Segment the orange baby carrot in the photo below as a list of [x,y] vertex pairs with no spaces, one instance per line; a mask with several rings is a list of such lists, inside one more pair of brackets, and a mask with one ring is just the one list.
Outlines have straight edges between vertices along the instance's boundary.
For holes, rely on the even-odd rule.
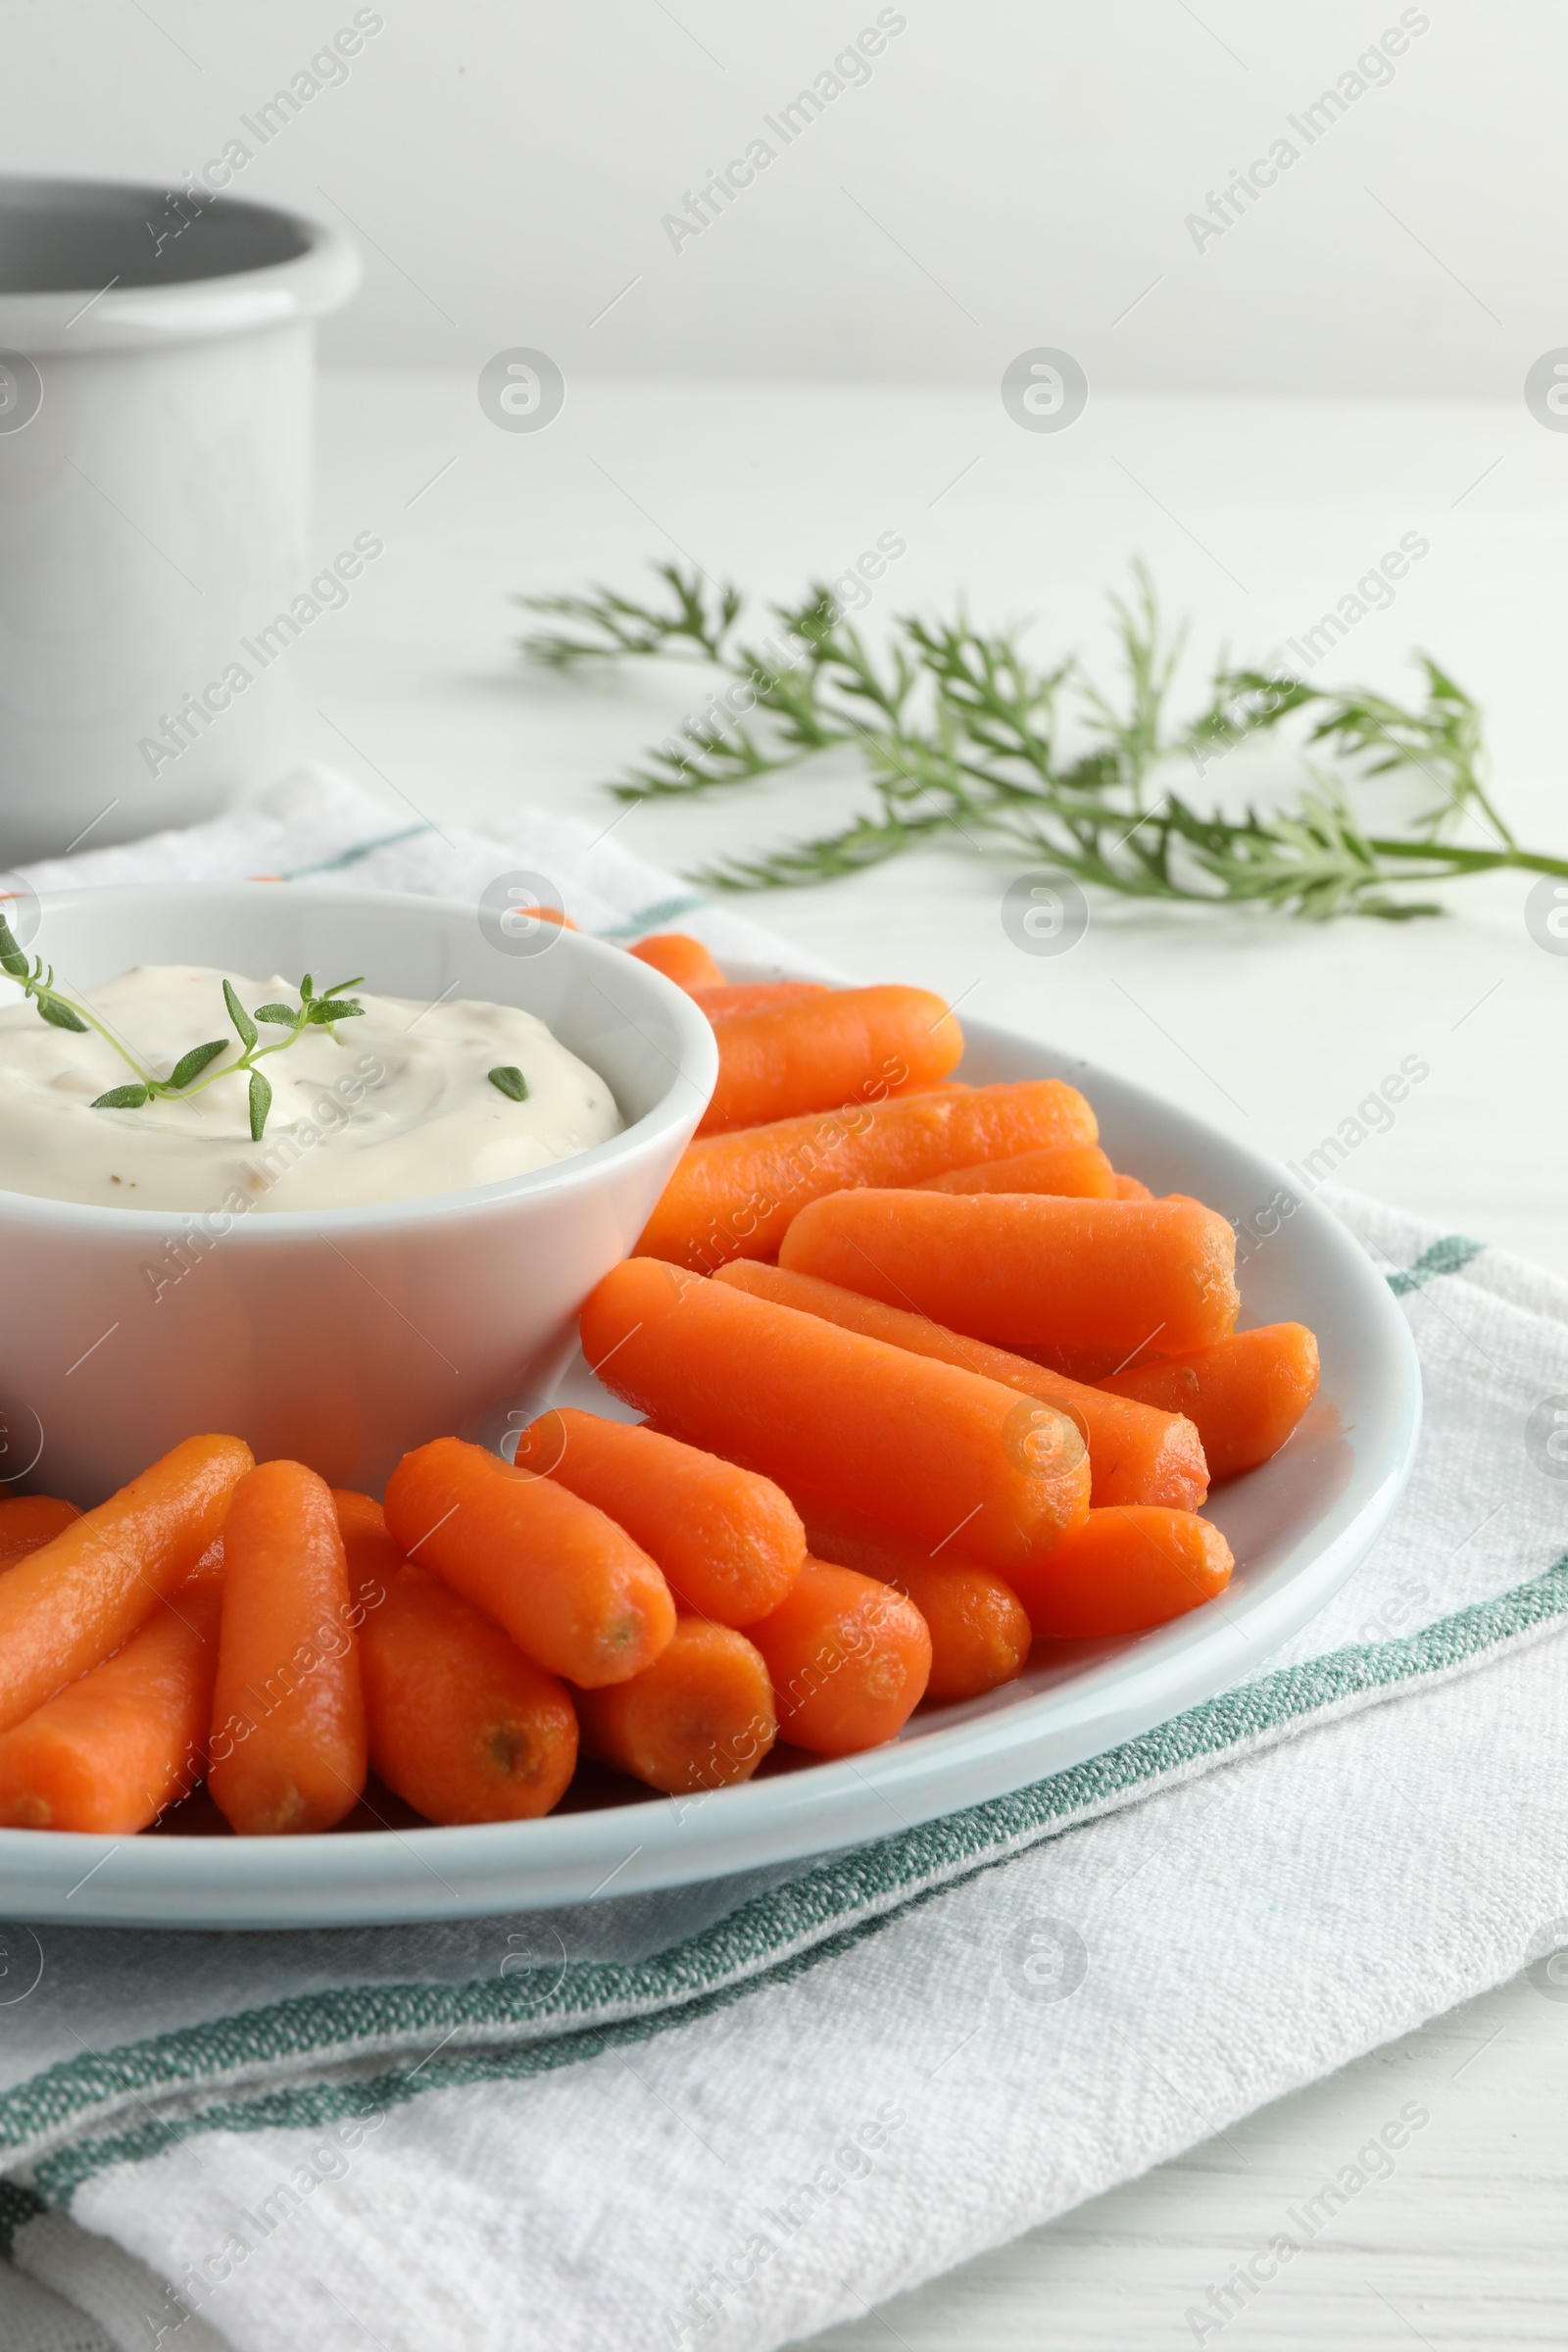
[[1083,1526],[1062,1540],[1050,1554],[1008,1578],[1030,1617],[1036,1639],[1085,1639],[1129,1634],[1161,1624],[1216,1596],[1228,1584],[1234,1563],[1230,1547],[1219,1530],[1194,1513],[1143,1506],[1092,1510]]
[[943,1000],[930,992],[906,986],[887,985],[814,993],[782,1004],[726,1019],[718,1029],[719,1071],[713,1095],[697,1132],[702,1136],[830,1109],[894,1086],[923,1087],[943,1081],[962,1056],[963,1033]]
[[356,1600],[353,1621],[364,1626],[361,1646],[370,1761],[381,1779],[427,1818],[444,1824],[536,1817],[553,1808],[572,1775],[577,1751],[576,1716],[564,1685],[525,1656],[492,1619],[458,1596],[430,1572],[409,1563],[387,1530],[381,1507],[366,1494],[337,1489],[333,1494]]
[[725,985],[725,976],[711,954],[701,942],[681,933],[653,934],[634,944],[629,951],[632,956],[649,964],[690,994],[702,989]]
[[[387,1577],[374,1571],[384,1596],[367,1609],[361,1642],[369,1758],[381,1781],[427,1819],[440,1825],[531,1819],[551,1811],[570,1782],[578,1751],[577,1721],[564,1684],[522,1653],[494,1620],[454,1593],[438,1577],[416,1565],[403,1565]],[[361,1525],[352,1539],[364,1561],[374,1530]]]
[[688,1793],[735,1785],[748,1779],[774,1744],[778,1728],[767,1664],[750,1638],[728,1627],[682,1615],[671,1642],[653,1664],[629,1682],[577,1696],[584,1751],[667,1794]]
[[679,1606],[726,1626],[743,1626],[776,1607],[791,1589],[807,1553],[801,1519],[786,1495],[767,1479],[670,1437],[570,1408],[557,1408],[538,1418],[519,1438],[514,1458],[517,1466],[547,1475],[617,1523],[661,1568]]
[[775,1695],[780,1738],[788,1743],[825,1756],[846,1756],[895,1738],[925,1692],[931,1668],[931,1636],[919,1611],[902,1592],[855,1571],[809,1557],[793,1592],[777,1611],[751,1629],[748,1636],[765,1659]]
[[223,1606],[214,1702],[209,1789],[232,1829],[242,1837],[325,1831],[352,1809],[363,1789],[367,1765],[365,1710],[345,1554],[331,1492],[318,1475],[298,1462],[272,1459],[250,1472],[236,1488],[224,1525]]
[[179,1590],[184,1592],[197,1583],[221,1582],[224,1566],[222,1538],[220,1533],[199,1557],[184,1585]]
[[1135,1201],[1149,1200],[1154,1198],[1150,1188],[1135,1177],[1118,1171],[1114,1177],[1114,1197],[1122,1200]]
[[612,1268],[590,1296],[580,1318],[584,1352],[606,1385],[688,1444],[707,1447],[828,1507],[861,1510],[932,1547],[963,1526],[965,1552],[1000,1571],[1044,1549],[1087,1509],[1090,1474],[1082,1439],[1066,1416],[991,1381],[646,1258]]
[[1120,1371],[1160,1360],[1157,1348],[1129,1350],[1119,1346],[1065,1348],[1015,1343],[1018,1354],[1045,1370],[1051,1371],[1079,1385],[1100,1386]]
[[1019,1677],[1033,1639],[1029,1618],[1010,1588],[991,1570],[959,1561],[948,1566],[909,1559],[881,1579],[908,1596],[927,1623],[932,1648],[932,1664],[925,1696],[936,1703],[953,1703],[979,1696]]
[[970,1088],[948,1085],[914,1095],[702,1139],[687,1149],[639,1242],[637,1250],[706,1272],[734,1257],[764,1258],[773,1255],[792,1218],[811,1200],[851,1186],[913,1186],[929,1175],[1048,1145],[1096,1142],[1096,1117],[1081,1093],[1059,1081],[1045,1080]]
[[253,1461],[248,1447],[238,1439],[216,1436],[187,1439],[105,1502],[73,1521],[63,1532],[7,1569],[0,1581],[0,1731],[6,1731],[122,1645],[161,1600],[177,1590],[220,1529],[231,1493]]
[[852,1568],[899,1590],[915,1604],[926,1623],[931,1641],[931,1667],[925,1696],[944,1704],[973,1698],[1019,1676],[1033,1640],[1029,1618],[1009,1584],[991,1570],[942,1552],[935,1558],[887,1529],[844,1515],[811,1514],[807,1523],[813,1557]]
[[77,1507],[65,1499],[49,1496],[0,1496],[0,1565],[31,1552],[52,1540],[82,1516]]
[[1238,1333],[1203,1349],[1119,1374],[1103,1385],[1113,1394],[1185,1414],[1199,1429],[1214,1481],[1232,1478],[1265,1461],[1284,1445],[1315,1395],[1320,1372],[1315,1335],[1298,1323],[1280,1323]]
[[793,1221],[780,1249],[780,1265],[853,1287],[991,1342],[1064,1349],[1104,1348],[1130,1354],[1152,1345],[1181,1353],[1230,1335],[1237,1311],[1234,1233],[1225,1219],[1195,1204],[1166,1200],[1144,1203],[1022,1195],[949,1196],[906,1190],[845,1193],[815,1201]]
[[445,1437],[405,1455],[389,1481],[385,1501],[386,1524],[396,1542],[466,1599],[489,1612],[535,1662],[586,1689],[625,1681],[652,1663],[673,1635],[676,1609],[659,1566],[617,1524],[560,1483],[510,1464],[476,1446]]
[[352,1603],[350,1617],[356,1628],[368,1610],[378,1605],[393,1578],[408,1562],[387,1529],[382,1508],[370,1496],[357,1491],[333,1489],[332,1498],[344,1546]]
[[166,1807],[186,1795],[202,1776],[205,1764],[222,1592],[220,1577],[195,1575],[170,1600],[162,1601],[122,1647],[0,1737],[0,1826],[130,1836],[151,1824]]
[[1206,1496],[1209,1476],[1196,1427],[1180,1416],[1067,1378],[1025,1357],[965,1337],[906,1309],[782,1267],[738,1261],[717,1271],[717,1281],[917,1353],[955,1364],[1030,1396],[1067,1415],[1078,1428],[1090,1452],[1092,1504],[1148,1503],[1194,1510]]
[[693,988],[690,992],[714,1025],[725,1019],[765,1009],[808,996],[826,993],[826,983],[799,980],[780,980],[769,982],[734,983]]
[[1049,1148],[969,1168],[955,1170],[925,1180],[919,1189],[951,1194],[1013,1192],[1105,1199],[1116,1198],[1114,1173],[1107,1156],[1097,1145],[1073,1145]]

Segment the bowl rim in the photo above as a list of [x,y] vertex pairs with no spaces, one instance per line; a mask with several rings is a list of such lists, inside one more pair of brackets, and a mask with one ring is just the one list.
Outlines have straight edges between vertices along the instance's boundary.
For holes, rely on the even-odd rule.
[[[202,341],[259,328],[313,319],[340,307],[356,291],[364,271],[359,249],[336,224],[267,200],[209,191],[204,208],[250,215],[292,231],[301,249],[253,267],[157,285],[53,287],[45,291],[0,292],[0,332],[15,347],[37,357]],[[171,191],[130,175],[0,172],[0,218],[11,202],[55,190],[64,198],[95,194],[135,198],[154,214],[169,202]],[[83,297],[95,297],[84,314]]]
[[[717,1078],[718,1056],[714,1031],[693,999],[661,972],[608,941],[564,926],[550,950],[618,972],[630,966],[634,983],[672,1020],[680,1056],[654,1105],[614,1136],[545,1167],[484,1185],[384,1202],[230,1215],[224,1243],[265,1249],[359,1234],[385,1234],[498,1210],[515,1200],[531,1200],[577,1185],[662,1145],[689,1120],[690,1099],[680,1101],[680,1089],[688,1086],[706,1107]],[[230,893],[252,905],[251,893],[285,894],[295,904],[394,909],[407,919],[423,909],[474,920],[474,908],[466,901],[397,892],[237,880],[218,883],[187,881],[92,885],[36,894],[40,911],[101,910],[107,903],[153,897],[207,905]],[[0,1231],[31,1228],[70,1238],[151,1239],[161,1228],[183,1230],[194,1222],[229,1213],[220,1209],[114,1207],[0,1189]]]

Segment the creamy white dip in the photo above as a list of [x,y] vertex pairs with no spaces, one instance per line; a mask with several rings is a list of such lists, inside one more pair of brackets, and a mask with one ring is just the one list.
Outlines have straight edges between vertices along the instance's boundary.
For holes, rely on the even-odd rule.
[[[141,966],[88,993],[72,991],[64,973],[57,984],[123,1039],[145,1070],[163,1079],[191,1047],[226,1036],[230,1042],[215,1083],[187,1099],[156,1100],[137,1109],[93,1109],[93,1099],[135,1075],[106,1040],[47,1025],[31,1002],[0,1004],[0,1190],[100,1205],[230,1213],[351,1206],[419,1198],[510,1178],[566,1158],[619,1132],[622,1123],[608,1083],[564,1048],[538,1017],[509,1006],[463,999],[430,1004],[351,991],[366,1012],[331,1029],[314,1028],[261,1064],[274,1092],[263,1141],[250,1139],[247,1073],[225,1071],[241,1051],[225,1011],[221,981],[227,976],[247,1012],[266,1003],[297,1004],[297,989],[278,977],[260,982],[201,966]],[[488,1080],[497,1065],[521,1070],[527,1099],[513,1101]],[[287,1033],[260,1023],[262,1044]]]

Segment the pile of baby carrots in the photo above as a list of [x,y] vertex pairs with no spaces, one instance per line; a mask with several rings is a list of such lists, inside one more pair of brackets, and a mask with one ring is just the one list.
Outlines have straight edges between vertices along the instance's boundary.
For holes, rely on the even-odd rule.
[[355,1813],[371,1774],[423,1819],[444,1825],[536,1818],[562,1799],[583,1754],[666,1794],[694,1794],[746,1781],[776,1746],[841,1757],[892,1739],[921,1701],[972,1700],[1017,1677],[1035,1641],[1098,1640],[1145,1631],[1222,1594],[1234,1565],[1223,1535],[1200,1513],[1212,1484],[1254,1468],[1283,1446],[1316,1391],[1313,1335],[1294,1322],[1238,1333],[1234,1237],[1227,1220],[1185,1195],[1157,1199],[1104,1156],[1090,1103],[1059,1080],[970,1087],[953,1079],[963,1038],[942,1000],[910,987],[831,990],[801,982],[731,985],[699,942],[668,934],[631,950],[689,991],[715,1026],[721,1070],[711,1105],[637,1246],[586,1300],[580,1326],[587,1362],[641,1422],[551,1408],[521,1433],[513,1462],[452,1437],[405,1455],[379,1503],[223,1436],[192,1437],[94,1510],[43,1496],[0,1497],[0,1825],[132,1835],[200,1785],[240,1836],[325,1832]]

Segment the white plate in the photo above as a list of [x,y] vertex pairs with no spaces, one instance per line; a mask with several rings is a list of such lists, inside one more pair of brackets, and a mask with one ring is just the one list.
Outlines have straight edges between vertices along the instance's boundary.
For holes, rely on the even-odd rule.
[[[1348,1233],[1275,1167],[1177,1107],[1090,1064],[976,1023],[962,1072],[976,1082],[1058,1075],[1079,1084],[1094,1102],[1111,1158],[1159,1190],[1191,1191],[1237,1223],[1245,1324],[1298,1318],[1318,1333],[1324,1369],[1319,1398],[1274,1461],[1218,1491],[1208,1512],[1232,1543],[1238,1569],[1226,1595],[1165,1627],[1130,1640],[1039,1647],[1022,1679],[981,1699],[918,1713],[896,1742],[848,1760],[808,1764],[694,1800],[650,1798],[528,1823],[294,1838],[154,1837],[119,1839],[53,1833],[0,1832],[0,1913],[40,1921],[195,1928],[266,1928],[384,1923],[525,1910],[697,1882],[869,1840],[1003,1794],[1104,1751],[1223,1689],[1298,1630],[1345,1583],[1390,1516],[1412,1463],[1420,1423],[1420,1373],[1405,1320],[1383,1279]],[[577,1402],[599,1395],[581,1365],[566,1380]]]

